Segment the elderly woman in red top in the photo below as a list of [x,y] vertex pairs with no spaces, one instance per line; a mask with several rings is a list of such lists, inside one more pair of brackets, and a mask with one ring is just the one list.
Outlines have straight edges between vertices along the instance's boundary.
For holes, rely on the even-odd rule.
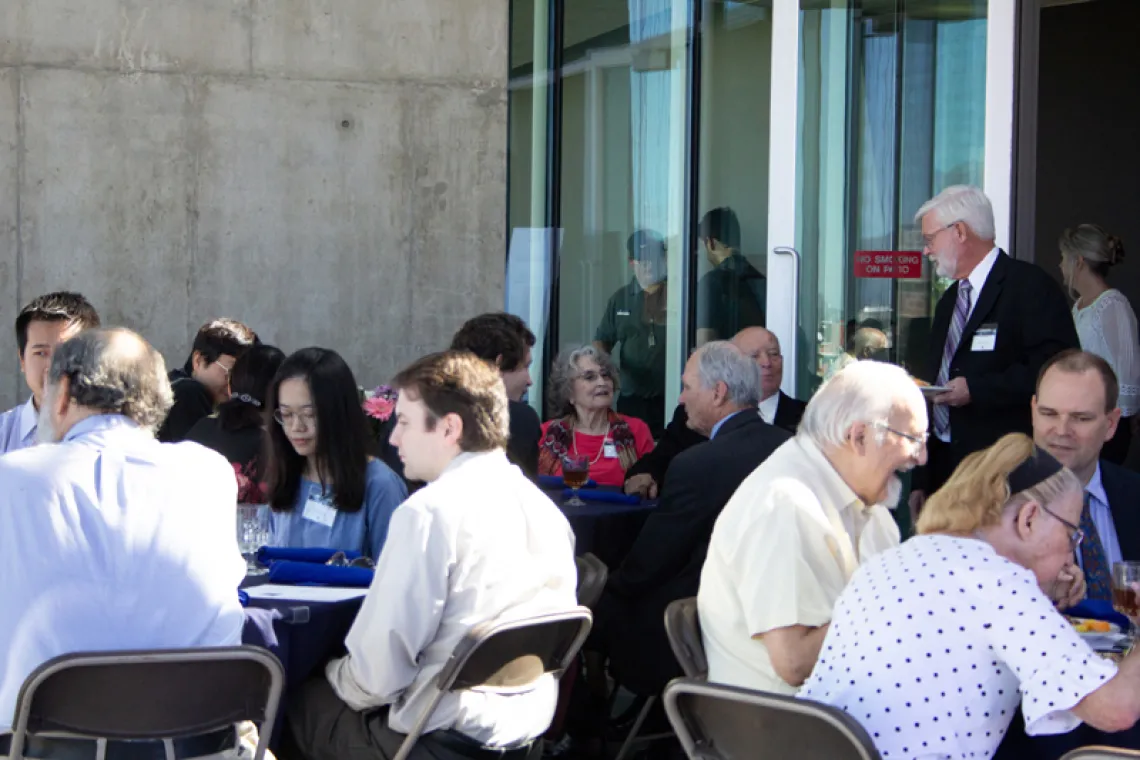
[[562,475],[562,458],[569,456],[585,456],[590,464],[590,478],[601,485],[622,486],[625,471],[655,446],[647,424],[639,419],[618,414],[611,409],[616,391],[618,374],[608,354],[591,344],[561,353],[553,365],[550,380],[550,404],[552,414],[557,417],[544,424],[539,453],[539,473],[546,475]]

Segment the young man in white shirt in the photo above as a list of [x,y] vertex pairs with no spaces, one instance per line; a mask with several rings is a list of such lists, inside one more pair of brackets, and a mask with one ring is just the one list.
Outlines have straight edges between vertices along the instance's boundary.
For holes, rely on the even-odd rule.
[[55,347],[74,336],[82,330],[100,326],[100,319],[94,307],[80,294],[69,292],[55,292],[38,297],[23,308],[17,318],[15,328],[21,370],[32,395],[27,401],[0,415],[0,454],[32,446],[36,441],[37,415],[43,395],[45,374],[50,364]]
[[[446,352],[426,356],[398,374],[393,384],[400,390],[393,438],[408,477],[429,482],[395,511],[372,585],[346,641],[348,655],[327,665],[325,677],[309,681],[290,705],[289,717],[297,747],[308,760],[381,760],[393,757],[416,719],[433,695],[433,680],[465,634],[477,624],[496,619],[514,619],[576,607],[576,575],[573,533],[559,509],[505,457],[508,429],[507,394],[498,370],[468,352]],[[414,760],[488,757],[523,760],[551,723],[557,699],[557,683],[546,675],[528,688],[507,693],[479,690],[445,695],[410,757]]]

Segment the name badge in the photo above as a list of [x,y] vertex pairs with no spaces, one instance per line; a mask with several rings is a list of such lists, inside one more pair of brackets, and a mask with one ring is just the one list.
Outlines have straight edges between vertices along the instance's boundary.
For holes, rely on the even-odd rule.
[[603,456],[607,459],[614,459],[618,457],[617,451],[615,443],[606,440],[603,445]]
[[997,325],[983,325],[978,329],[973,337],[971,345],[971,351],[984,352],[994,351],[996,346],[997,330]]
[[336,515],[336,508],[310,496],[305,506],[303,513],[303,518],[330,528],[333,526]]

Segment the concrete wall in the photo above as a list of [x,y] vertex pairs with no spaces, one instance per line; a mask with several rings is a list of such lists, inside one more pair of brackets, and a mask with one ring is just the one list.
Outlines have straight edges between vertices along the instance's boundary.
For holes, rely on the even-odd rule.
[[410,359],[445,346],[455,328],[472,313],[502,306],[505,244],[508,0],[3,0],[0,4],[0,358],[0,402],[7,407],[24,394],[11,326],[21,305],[42,292],[67,288],[84,292],[108,322],[136,328],[162,350],[171,366],[182,364],[197,326],[212,316],[240,318],[287,352],[314,343],[342,351],[363,384],[382,382]]

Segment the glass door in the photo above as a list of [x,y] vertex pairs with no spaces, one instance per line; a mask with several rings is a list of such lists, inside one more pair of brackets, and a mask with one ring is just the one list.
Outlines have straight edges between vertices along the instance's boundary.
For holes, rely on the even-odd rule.
[[987,42],[987,0],[947,3],[934,0],[776,0],[774,11],[771,153],[768,251],[770,323],[785,345],[784,390],[806,401],[826,378],[849,362],[866,358],[891,361],[908,368],[926,352],[932,311],[946,284],[935,279],[920,253],[922,239],[912,217],[922,203],[948,185],[984,183],[987,132]]

